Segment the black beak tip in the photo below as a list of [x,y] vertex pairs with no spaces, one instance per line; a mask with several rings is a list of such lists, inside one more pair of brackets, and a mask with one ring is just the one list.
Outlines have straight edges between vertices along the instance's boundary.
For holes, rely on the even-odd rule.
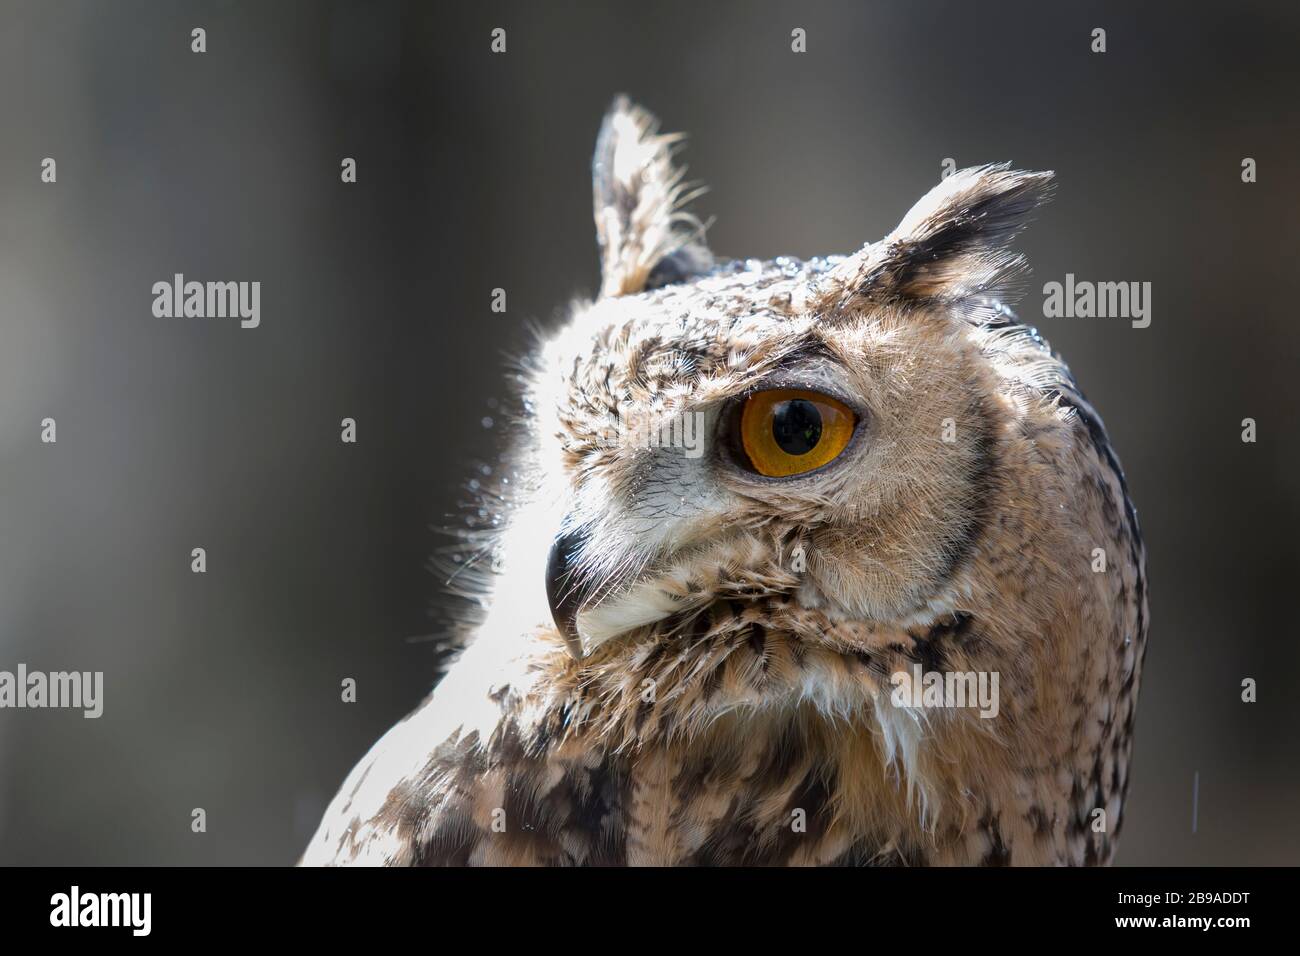
[[557,536],[551,547],[546,567],[546,593],[554,622],[570,651],[577,658],[583,657],[581,643],[576,630],[576,616],[583,599],[578,587],[572,579],[576,555],[585,542],[585,537],[579,533],[571,532]]

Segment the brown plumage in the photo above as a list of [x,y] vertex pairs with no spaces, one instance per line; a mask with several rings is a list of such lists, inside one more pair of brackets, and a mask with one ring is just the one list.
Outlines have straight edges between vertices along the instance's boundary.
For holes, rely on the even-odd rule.
[[[530,414],[519,446],[523,485],[508,502],[488,614],[467,649],[425,703],[375,745],[344,784],[302,860],[307,864],[1090,864],[1110,861],[1121,822],[1147,618],[1144,548],[1120,467],[1101,423],[1060,359],[996,299],[1022,261],[1007,248],[1051,178],[994,166],[953,173],[919,202],[889,237],[845,258],[713,264],[698,221],[680,210],[689,192],[650,116],[620,99],[604,123],[593,168],[603,293],[538,351],[524,403]],[[855,414],[852,437],[827,465],[783,478],[762,475],[737,410],[767,389],[831,397]],[[915,706],[892,693],[912,668],[941,675],[997,675],[996,708]],[[629,441],[627,422],[667,423],[696,415],[699,448]],[[821,442],[821,424],[795,441]]]

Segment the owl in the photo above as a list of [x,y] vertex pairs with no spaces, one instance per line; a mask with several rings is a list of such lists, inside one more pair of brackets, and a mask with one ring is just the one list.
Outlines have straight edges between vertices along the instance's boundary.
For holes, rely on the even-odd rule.
[[1009,245],[1050,188],[1052,175],[989,165],[949,174],[914,206],[890,235],[847,256],[720,261],[707,250],[702,222],[684,208],[697,192],[675,161],[681,136],[661,134],[653,116],[620,97],[603,120],[593,161],[594,211],[601,269],[600,295],[576,304],[564,328],[538,344],[524,375],[515,479],[497,503],[503,527],[490,543],[492,572],[482,620],[430,696],[363,757],[329,807],[301,863],[414,865],[1088,865],[1110,862],[1122,822],[1148,616],[1144,547],[1122,469],[1101,420],[1058,355],[1002,302],[1025,262]]

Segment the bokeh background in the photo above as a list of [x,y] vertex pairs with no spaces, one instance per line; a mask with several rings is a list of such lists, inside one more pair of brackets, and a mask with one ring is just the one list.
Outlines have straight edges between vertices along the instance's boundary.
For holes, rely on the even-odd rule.
[[[499,463],[508,357],[529,347],[528,323],[550,328],[570,298],[597,285],[587,166],[599,118],[614,94],[625,90],[692,137],[685,159],[712,191],[697,204],[718,253],[744,257],[848,252],[887,233],[953,157],[958,166],[1001,160],[1058,171],[1059,193],[1021,242],[1035,270],[1021,315],[1040,318],[1043,282],[1065,278],[1153,283],[1153,325],[1141,331],[1118,319],[1041,319],[1107,423],[1127,471],[1150,549],[1152,622],[1121,864],[1300,863],[1300,664],[1294,608],[1297,574],[1297,188],[1300,7],[1294,4],[790,3],[519,4],[4,2],[0,19],[0,668],[104,670],[105,713],[0,710],[0,863],[285,864],[295,860],[349,766],[431,686],[443,582],[427,568],[442,526],[460,521],[466,479]],[[191,278],[262,281],[262,323],[152,317],[152,284],[179,272]],[[359,444],[339,443],[342,417],[358,419]],[[358,159],[359,183],[339,183],[342,157]],[[1259,680],[1258,703],[1240,703],[1242,678]],[[58,444],[39,442],[43,417],[57,419]],[[489,31],[507,29],[507,54],[489,52]],[[208,573],[190,573],[194,546],[208,549]],[[57,158],[58,184],[38,180],[45,156]],[[1258,419],[1259,442],[1241,443],[1242,418]],[[1109,31],[1105,55],[1089,52],[1093,27]],[[207,29],[207,54],[189,52],[193,27]],[[1191,830],[1193,774],[1200,774],[1198,832]],[[506,315],[488,309],[495,287],[509,291]],[[339,701],[344,676],[358,680],[357,703]],[[792,28],[807,30],[808,53],[790,52]],[[1240,182],[1245,156],[1258,160],[1259,182]],[[207,810],[208,832],[191,833],[192,808]]]

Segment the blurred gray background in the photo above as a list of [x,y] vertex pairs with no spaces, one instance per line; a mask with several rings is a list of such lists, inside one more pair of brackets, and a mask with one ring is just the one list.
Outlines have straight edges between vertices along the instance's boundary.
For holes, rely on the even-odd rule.
[[[599,118],[614,93],[627,91],[691,138],[685,161],[712,189],[697,205],[719,254],[762,257],[848,252],[885,234],[939,177],[943,158],[1057,170],[1059,192],[1021,241],[1035,270],[1021,315],[1040,320],[1043,282],[1065,278],[1153,282],[1153,325],[1141,331],[1118,319],[1041,319],[1105,419],[1127,470],[1150,550],[1152,624],[1121,864],[1300,863],[1300,660],[1293,607],[1297,569],[1296,249],[1300,7],[1290,4],[819,3],[520,4],[4,2],[0,11],[0,668],[104,670],[105,713],[0,710],[0,863],[282,864],[294,861],[346,771],[432,684],[438,615],[442,582],[426,568],[445,524],[458,522],[465,480],[500,456],[507,357],[527,347],[530,320],[549,328],[568,299],[597,285],[587,166]],[[262,281],[262,327],[243,331],[235,320],[153,318],[151,285],[178,272],[195,279]],[[358,159],[359,183],[339,183],[341,157]],[[342,417],[358,419],[358,445],[339,443]],[[1259,703],[1240,703],[1241,678],[1259,679]],[[1192,779],[1200,773],[1199,831],[1191,833]],[[40,419],[57,418],[58,444],[40,443]],[[507,28],[508,53],[490,54],[489,32]],[[508,314],[489,311],[492,288],[508,289]],[[358,703],[340,703],[341,678],[358,680]],[[194,546],[208,549],[207,575],[189,571]],[[1244,156],[1258,160],[1259,183],[1239,181]],[[1259,443],[1242,444],[1240,421],[1258,419]],[[58,160],[58,184],[38,180],[45,156]],[[207,54],[189,52],[194,26],[207,29]],[[807,29],[808,53],[790,53],[793,27]],[[1108,30],[1108,53],[1088,51],[1096,26]],[[207,810],[208,833],[190,832],[193,807]]]

